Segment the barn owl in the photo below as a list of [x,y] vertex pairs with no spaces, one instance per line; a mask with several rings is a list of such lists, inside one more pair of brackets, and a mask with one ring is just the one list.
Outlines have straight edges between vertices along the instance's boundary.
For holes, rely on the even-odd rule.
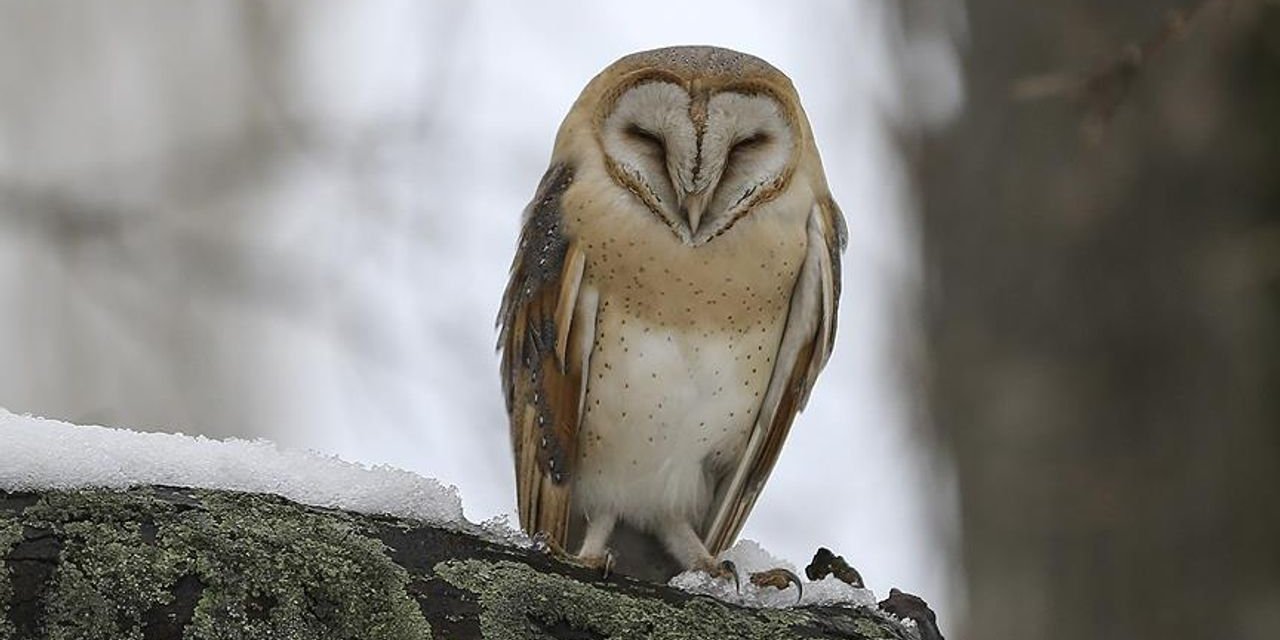
[[645,563],[671,562],[666,574],[697,568],[721,577],[733,569],[715,558],[737,538],[833,345],[846,226],[830,193],[808,120],[790,80],[763,59],[715,47],[672,47],[628,55],[603,70],[586,86],[558,130],[550,165],[528,206],[499,316],[501,367],[515,458],[519,517],[522,527],[584,563],[652,577]]

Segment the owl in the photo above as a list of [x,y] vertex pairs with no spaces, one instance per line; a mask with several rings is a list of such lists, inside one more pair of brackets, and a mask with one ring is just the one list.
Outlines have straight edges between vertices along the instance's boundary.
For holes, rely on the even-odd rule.
[[518,510],[522,527],[585,564],[657,579],[691,568],[722,576],[731,569],[715,557],[734,542],[772,470],[788,432],[833,349],[846,225],[828,187],[807,117],[789,78],[760,58],[716,47],[671,47],[628,55],[601,71],[584,89],[558,130],[550,165],[527,208],[499,317],[502,378],[514,452]]

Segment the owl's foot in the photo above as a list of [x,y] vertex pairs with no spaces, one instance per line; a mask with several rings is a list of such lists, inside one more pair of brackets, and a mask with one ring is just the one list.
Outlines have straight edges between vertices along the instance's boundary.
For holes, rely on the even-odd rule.
[[740,592],[741,588],[740,582],[736,566],[732,561],[724,560],[717,563],[714,559],[708,558],[706,561],[700,562],[697,569],[704,572],[717,579],[732,579],[735,586],[735,591]]
[[797,603],[803,598],[803,587],[800,578],[792,571],[782,568],[777,568],[754,573],[750,575],[750,582],[759,587],[772,587],[784,591],[789,585],[794,584],[798,591]]
[[596,555],[577,556],[572,560],[577,564],[593,569],[598,570],[602,572],[602,578],[609,578],[616,563],[614,554],[611,550],[605,549],[602,554]]
[[563,561],[569,561],[574,557],[545,532],[539,531],[532,536],[532,540],[533,548]]
[[543,532],[533,535],[533,544],[534,548],[564,563],[602,571],[602,578],[609,578],[616,563],[614,553],[608,549],[603,549],[598,553],[580,553],[576,555],[569,552],[550,538]]

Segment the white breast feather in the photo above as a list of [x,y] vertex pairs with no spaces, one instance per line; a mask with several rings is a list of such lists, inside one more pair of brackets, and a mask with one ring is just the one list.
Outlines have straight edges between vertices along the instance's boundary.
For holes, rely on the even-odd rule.
[[746,361],[745,354],[775,353],[783,324],[747,336],[731,332],[673,331],[645,324],[634,317],[600,311],[597,348],[592,357],[575,492],[575,504],[586,513],[612,512],[645,529],[665,518],[676,517],[697,522],[708,508],[714,472],[732,468],[741,454],[759,407],[770,369],[760,356]]

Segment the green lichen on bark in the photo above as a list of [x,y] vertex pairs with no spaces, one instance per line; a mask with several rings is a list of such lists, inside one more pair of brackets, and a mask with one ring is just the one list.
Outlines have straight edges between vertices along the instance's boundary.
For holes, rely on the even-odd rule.
[[0,493],[0,605],[0,638],[234,640],[244,638],[417,640],[431,637],[512,640],[527,638],[602,639],[844,638],[848,640],[911,640],[916,636],[874,610],[825,607],[786,610],[746,609],[654,584],[616,577],[603,581],[597,572],[562,564],[538,552],[496,544],[465,530],[433,527],[394,518],[353,514],[299,505],[274,496],[158,487],[118,491]]
[[[10,582],[8,567],[0,561],[0,640],[9,640],[13,637],[14,629],[8,619],[8,604],[12,596],[12,586]],[[10,550],[22,537],[22,528],[17,522],[0,515],[0,559],[7,557]]]
[[[387,557],[381,544],[361,534],[347,514],[315,513],[290,504],[227,494],[208,494],[201,502],[208,509],[170,532],[181,548],[201,550],[193,567],[207,587],[191,627],[195,637],[209,640],[268,636],[310,638],[430,638],[430,628],[415,603],[406,593],[407,574]],[[254,608],[267,610],[265,618],[255,620]],[[225,623],[229,620],[238,623],[233,630]]]
[[436,574],[458,587],[478,595],[481,607],[480,623],[483,636],[490,640],[535,640],[547,637],[547,630],[565,626],[583,632],[582,637],[606,637],[612,639],[713,640],[720,639],[765,638],[772,639],[794,637],[792,627],[807,620],[806,614],[786,611],[763,611],[753,615],[737,611],[708,598],[692,598],[680,605],[657,600],[645,600],[578,582],[563,576],[539,572],[519,563],[504,561],[459,560],[440,563],[434,569]]
[[317,511],[265,496],[191,491],[189,505],[162,502],[145,489],[125,492],[99,491],[48,493],[19,517],[21,524],[55,531],[63,543],[44,618],[45,634],[52,639],[141,639],[144,614],[172,602],[175,584],[187,575],[199,580],[198,602],[182,637],[193,640],[233,640],[243,638],[361,638],[414,639],[430,637],[430,629],[416,603],[407,595],[408,574],[389,559],[380,542],[362,535],[350,517],[342,513]]
[[879,623],[866,619],[859,619],[852,622],[858,633],[868,638],[889,638],[883,622]]
[[171,603],[172,596],[168,588],[180,570],[177,558],[165,548],[144,544],[138,523],[68,522],[63,530],[67,544],[63,549],[63,558],[69,559],[59,564],[54,575],[58,598],[50,600],[45,613],[46,637],[52,640],[137,640],[142,639],[141,620],[143,615],[154,606]]

